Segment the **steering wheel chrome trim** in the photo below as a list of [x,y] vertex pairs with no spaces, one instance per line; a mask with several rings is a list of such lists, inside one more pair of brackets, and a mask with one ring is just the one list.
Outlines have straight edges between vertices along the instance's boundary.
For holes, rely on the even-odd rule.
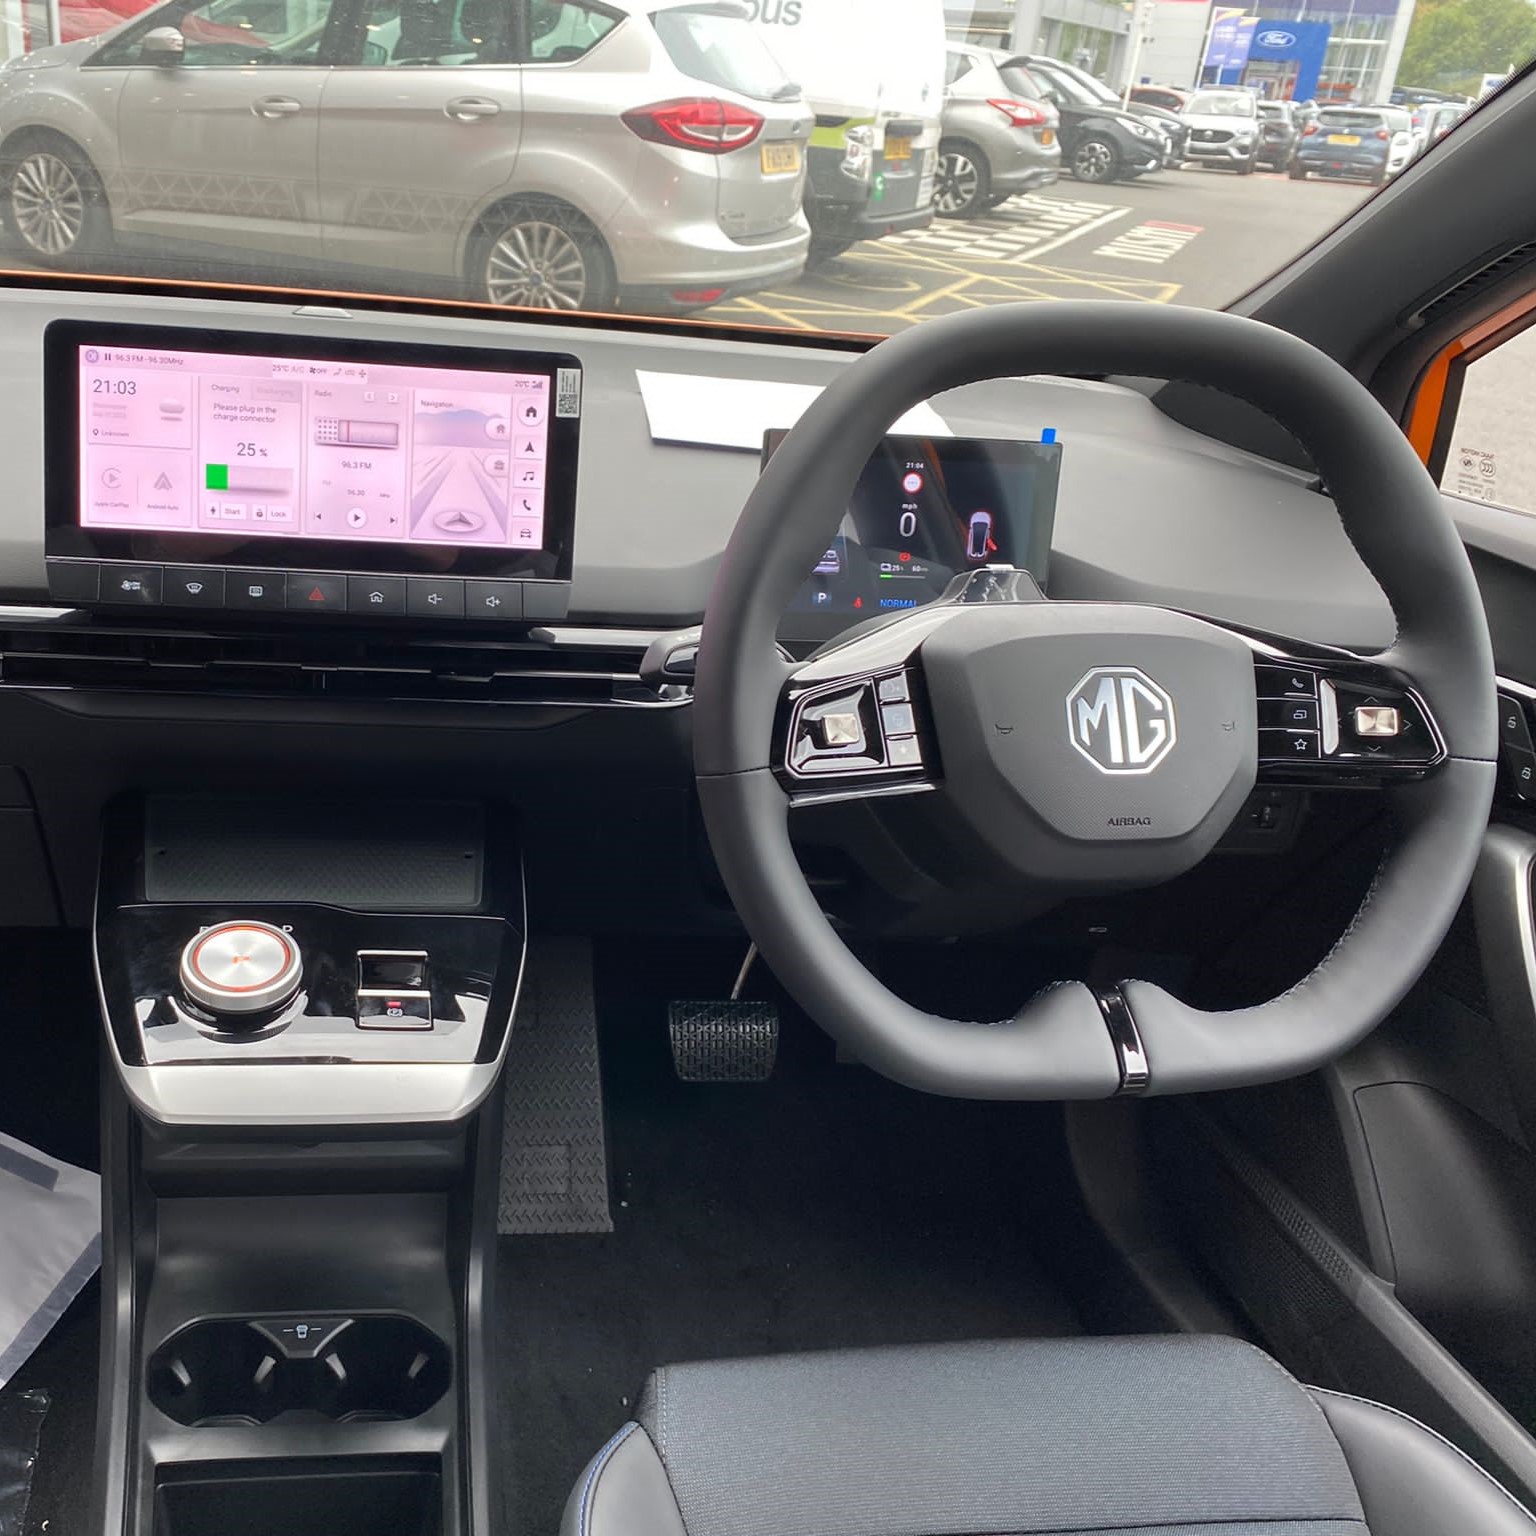
[[[1301,340],[1236,316],[1142,305],[1037,303],[933,321],[885,342],[850,366],[818,399],[778,449],[750,497],[718,572],[701,638],[694,714],[696,775],[711,843],[737,911],[778,976],[818,1022],[883,1073],[929,1091],[990,1098],[1106,1097],[1124,1088],[1123,1054],[1112,1041],[1098,995],[1077,982],[1054,986],[1004,1023],[957,1023],[911,1010],[871,976],[838,937],[810,892],[789,845],[789,801],[773,770],[784,670],[772,643],[779,617],[819,549],[826,547],[875,444],[903,410],[941,391],[985,379],[1029,373],[1102,374],[1184,379],[1242,397],[1276,419],[1310,450],[1355,548],[1380,584],[1399,623],[1395,644],[1376,657],[1309,648],[1398,684],[1421,708],[1438,750],[1435,760],[1410,765],[1418,781],[1387,790],[1403,839],[1389,854],[1362,910],[1332,953],[1296,988],[1269,1003],[1227,1014],[1202,1014],[1150,983],[1128,980],[1118,989],[1146,1055],[1149,1092],[1180,1092],[1259,1082],[1304,1071],[1339,1053],[1374,1027],[1411,984],[1443,936],[1470,876],[1491,800],[1497,735],[1491,647],[1471,567],[1436,490],[1398,428],[1351,376]],[[1331,762],[1328,767],[1385,782],[1395,775]],[[1121,668],[1133,659],[1115,653],[1101,659]],[[949,772],[940,732],[938,773]],[[1268,642],[1243,637],[1254,653]]]

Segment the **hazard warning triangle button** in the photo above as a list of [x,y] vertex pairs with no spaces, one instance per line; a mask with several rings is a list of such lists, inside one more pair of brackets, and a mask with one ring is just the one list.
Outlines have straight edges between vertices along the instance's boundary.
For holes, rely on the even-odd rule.
[[290,612],[295,610],[318,611],[343,610],[345,606],[345,577],[323,573],[305,572],[289,572],[287,578],[287,607]]

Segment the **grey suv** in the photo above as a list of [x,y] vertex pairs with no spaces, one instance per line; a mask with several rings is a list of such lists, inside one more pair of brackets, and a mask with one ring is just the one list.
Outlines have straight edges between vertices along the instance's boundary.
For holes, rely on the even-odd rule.
[[563,309],[691,309],[796,276],[810,241],[801,203],[812,114],[747,20],[745,8],[722,0],[456,0],[169,0],[108,35],[23,55],[0,72],[0,155],[5,218],[26,255],[47,265],[65,265],[117,243],[166,255],[166,241],[194,241],[251,262],[312,269],[321,261],[437,280],[492,303]]
[[946,85],[934,209],[943,217],[972,217],[1014,195],[1054,183],[1058,179],[1061,153],[1057,135],[1058,113],[1054,107],[1040,100],[1032,78],[1006,54],[980,46],[951,44],[946,54]]

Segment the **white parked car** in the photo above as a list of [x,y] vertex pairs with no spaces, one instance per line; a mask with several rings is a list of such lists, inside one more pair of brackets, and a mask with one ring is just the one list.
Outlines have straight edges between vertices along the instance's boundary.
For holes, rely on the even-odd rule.
[[1259,150],[1259,127],[1256,98],[1252,92],[1237,86],[1196,91],[1182,113],[1189,126],[1189,136],[1185,151],[1186,159],[1199,164],[1231,167],[1239,174],[1251,174],[1257,166]]

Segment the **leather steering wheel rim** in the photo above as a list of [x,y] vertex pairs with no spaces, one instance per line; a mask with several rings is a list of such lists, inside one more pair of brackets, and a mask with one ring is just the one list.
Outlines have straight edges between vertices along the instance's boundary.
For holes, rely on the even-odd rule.
[[1241,397],[1279,422],[1311,453],[1356,550],[1383,590],[1398,623],[1394,645],[1374,658],[1409,676],[1440,726],[1447,756],[1433,776],[1389,791],[1398,834],[1361,909],[1326,959],[1286,994],[1249,1009],[1207,1014],[1148,982],[1125,980],[1117,1000],[1149,1068],[1144,1091],[1172,1093],[1256,1083],[1304,1072],[1339,1054],[1377,1025],[1415,981],[1445,935],[1470,878],[1490,809],[1498,742],[1492,653],[1479,590],[1438,490],[1397,426],[1350,373],[1298,338],[1256,322],[1216,312],[1120,303],[1018,304],[929,322],[883,342],[852,364],[813,404],[777,450],[747,501],[717,572],[701,636],[693,714],[695,772],[708,834],[726,887],[746,927],[782,983],[818,1023],[880,1072],[919,1089],[974,1098],[1104,1098],[1124,1087],[1124,1057],[1099,998],[1080,982],[1053,985],[1004,1023],[975,1024],[929,1015],[894,996],[848,949],[818,905],[791,849],[788,798],[772,771],[773,729],[787,672],[773,641],[783,610],[839,524],[866,461],[894,420],[917,403],[964,384],[1027,374],[1114,375],[1185,380]]

